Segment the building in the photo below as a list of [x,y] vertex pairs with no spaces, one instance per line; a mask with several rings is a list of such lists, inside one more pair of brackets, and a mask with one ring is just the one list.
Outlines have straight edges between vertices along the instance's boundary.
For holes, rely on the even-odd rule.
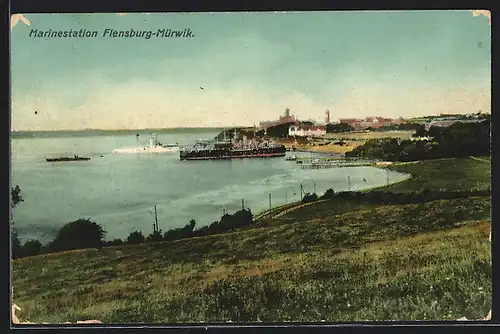
[[320,137],[326,135],[326,130],[324,126],[305,126],[293,125],[291,126],[290,126],[288,134],[293,137]]
[[293,123],[297,122],[297,121],[296,117],[290,114],[290,109],[286,108],[284,116],[280,116],[278,120],[270,121],[263,121],[259,123],[259,124],[261,128],[265,128],[281,124],[293,122]]
[[331,111],[327,110],[325,112],[325,125],[330,124],[330,112]]
[[370,116],[372,117],[367,117],[363,119],[350,118],[344,119],[340,119],[339,122],[350,125],[356,129],[360,130],[370,128],[379,128],[385,126],[390,126],[403,124],[407,122],[402,118],[395,119],[380,117],[374,117]]
[[471,120],[448,120],[436,121],[432,121],[426,124],[425,125],[425,130],[429,130],[432,126],[439,127],[447,127],[453,125],[451,124],[460,123],[479,123],[485,121],[485,119],[473,119]]
[[421,137],[410,137],[409,140],[412,141],[430,141],[434,138],[429,136],[428,136],[425,136]]

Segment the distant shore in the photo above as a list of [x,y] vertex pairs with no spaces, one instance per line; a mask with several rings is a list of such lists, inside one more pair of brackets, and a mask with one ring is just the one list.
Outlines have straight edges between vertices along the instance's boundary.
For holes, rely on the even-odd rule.
[[116,135],[133,134],[148,135],[152,133],[158,134],[167,133],[203,132],[219,132],[224,130],[224,128],[198,127],[185,127],[181,128],[174,128],[140,129],[92,129],[70,130],[54,130],[32,131],[27,131],[21,130],[11,131],[11,138],[25,138],[46,137],[85,136]]

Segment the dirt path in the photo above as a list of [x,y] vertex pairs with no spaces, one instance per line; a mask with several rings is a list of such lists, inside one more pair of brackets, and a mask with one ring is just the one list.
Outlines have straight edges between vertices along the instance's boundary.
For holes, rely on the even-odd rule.
[[473,156],[468,157],[471,158],[471,159],[484,162],[491,163],[491,160],[486,159]]

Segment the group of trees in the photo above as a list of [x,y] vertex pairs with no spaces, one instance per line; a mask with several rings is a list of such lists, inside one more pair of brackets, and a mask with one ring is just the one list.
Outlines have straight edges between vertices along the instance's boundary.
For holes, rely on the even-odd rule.
[[327,133],[336,133],[349,132],[355,130],[353,129],[355,128],[350,125],[345,123],[340,123],[336,124],[327,124],[325,127],[326,134]]
[[[12,216],[10,217],[11,231],[11,236],[12,250],[13,256],[17,256],[19,253],[21,249],[21,243],[18,237],[17,231],[14,227],[14,222]],[[12,210],[19,204],[23,202],[24,202],[24,200],[21,194],[21,190],[19,186],[17,184],[16,187],[12,188],[11,191],[11,210]]]
[[483,122],[473,123],[462,123],[458,122],[447,127],[432,127],[428,130],[423,129],[419,129],[415,135],[418,136],[426,136],[432,138],[431,140],[414,140],[382,139],[375,139],[367,141],[364,145],[358,147],[351,151],[346,153],[346,157],[361,157],[381,159],[391,161],[410,161],[443,158],[454,157],[462,157],[474,155],[486,155],[490,154],[491,143],[490,138],[490,120],[484,120]]
[[250,209],[243,209],[232,214],[226,214],[218,221],[214,222],[210,225],[204,226],[192,232],[192,236],[205,236],[207,235],[224,233],[232,230],[240,228],[245,227],[253,223],[253,215]]
[[[63,226],[58,232],[53,241],[45,245],[36,240],[28,240],[22,245],[17,235],[15,228],[11,229],[12,243],[12,257],[17,258],[30,256],[34,256],[39,254],[89,248],[99,248],[127,244],[138,244],[151,242],[170,241],[179,240],[191,237],[223,233],[239,228],[250,225],[253,221],[253,216],[250,209],[243,209],[232,214],[226,214],[218,221],[195,230],[196,222],[193,218],[183,227],[169,230],[163,234],[161,230],[156,230],[146,238],[141,231],[133,231],[125,240],[117,239],[109,241],[104,240],[107,233],[100,225],[88,219],[79,219]],[[24,201],[23,200],[20,187],[16,186],[11,192],[12,208]]]
[[286,123],[280,124],[268,127],[266,130],[261,130],[257,132],[257,136],[263,137],[265,133],[268,137],[279,138],[287,138],[289,135],[289,127],[295,124],[294,122],[288,122]]

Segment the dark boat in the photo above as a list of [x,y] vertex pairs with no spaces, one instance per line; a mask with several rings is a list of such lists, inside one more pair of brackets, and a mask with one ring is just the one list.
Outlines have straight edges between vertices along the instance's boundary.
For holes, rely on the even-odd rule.
[[252,158],[259,158],[282,157],[286,156],[286,150],[285,146],[269,140],[256,139],[248,140],[245,138],[241,139],[235,139],[231,141],[217,141],[217,140],[206,142],[200,141],[189,147],[185,147],[180,150],[180,160],[220,160],[229,159]]
[[87,161],[91,159],[90,157],[82,157],[75,155],[72,157],[66,157],[50,158],[46,158],[46,161],[49,162],[59,162],[76,161]]

